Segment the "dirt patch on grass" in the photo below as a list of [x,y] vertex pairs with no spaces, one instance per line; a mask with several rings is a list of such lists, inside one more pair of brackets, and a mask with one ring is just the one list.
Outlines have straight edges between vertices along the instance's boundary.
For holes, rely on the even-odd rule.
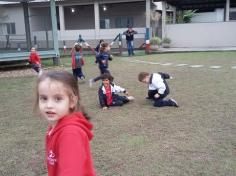
[[[37,76],[37,74],[34,70],[29,67],[23,66],[19,67],[13,67],[5,69],[0,70],[0,78],[15,77],[20,77],[33,76]],[[64,67],[46,67],[48,68],[44,68],[44,70],[45,72],[51,70],[66,70],[66,68]]]

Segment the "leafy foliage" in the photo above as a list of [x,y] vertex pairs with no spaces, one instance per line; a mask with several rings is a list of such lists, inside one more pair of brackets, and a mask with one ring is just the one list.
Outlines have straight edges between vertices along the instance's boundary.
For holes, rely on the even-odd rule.
[[162,39],[162,43],[170,44],[171,43],[171,39],[167,37],[166,37]]
[[161,43],[161,39],[159,37],[155,36],[150,39],[150,44],[153,45],[160,45]]
[[197,15],[196,14],[195,12],[198,10],[185,10],[183,13],[183,22],[186,23],[190,23],[192,18]]

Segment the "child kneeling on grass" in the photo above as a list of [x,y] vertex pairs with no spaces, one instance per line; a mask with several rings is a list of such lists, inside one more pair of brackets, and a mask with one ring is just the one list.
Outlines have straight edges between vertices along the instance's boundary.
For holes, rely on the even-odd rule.
[[164,99],[169,93],[169,87],[166,81],[166,79],[170,79],[171,78],[169,74],[160,72],[158,73],[154,73],[150,74],[146,72],[140,72],[138,76],[138,80],[141,82],[148,84],[148,95],[147,99],[151,99],[155,101],[154,102],[153,106],[158,107],[169,106],[178,107],[178,103],[173,99]]
[[[102,82],[102,84],[99,89],[98,93],[99,97],[99,101],[101,106],[104,110],[111,106],[121,106],[124,104],[129,102],[130,101],[134,100],[134,97],[130,96],[129,95],[127,91],[123,88],[114,84],[113,82],[114,78],[108,73],[106,73],[101,76]],[[116,93],[123,93],[127,96],[121,96]]]

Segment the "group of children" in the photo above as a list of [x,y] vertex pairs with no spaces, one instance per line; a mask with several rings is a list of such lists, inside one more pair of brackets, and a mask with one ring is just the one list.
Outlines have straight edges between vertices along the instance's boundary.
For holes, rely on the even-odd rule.
[[[113,57],[109,52],[110,50],[110,45],[102,40],[100,40],[98,45],[95,49],[96,53],[96,59],[95,63],[97,63],[100,71],[100,75],[93,79],[88,80],[91,88],[93,83],[99,80],[102,80],[102,84],[99,88],[98,94],[99,96],[99,101],[102,108],[106,109],[111,106],[120,106],[134,99],[132,96],[128,96],[127,91],[119,86],[115,85],[113,81],[114,79],[111,74],[108,68],[108,61],[111,61]],[[150,74],[145,72],[141,72],[138,77],[139,81],[145,83],[149,85],[148,95],[147,99],[155,100],[153,104],[155,107],[170,106],[178,107],[177,102],[173,99],[164,99],[169,93],[169,88],[166,79],[172,78],[166,73],[160,73],[162,72]],[[74,71],[73,67],[73,73],[76,78],[76,75],[74,73],[78,73],[77,76],[78,77],[81,79],[82,75],[84,78],[80,64],[76,69],[80,69],[78,72]],[[74,58],[76,58],[76,54],[72,52],[72,66],[73,66]],[[125,93],[126,95],[121,97],[118,93]],[[77,43],[73,50],[77,50]]]
[[[75,44],[74,48],[71,53],[72,55],[72,67],[73,75],[66,71],[59,71],[45,72],[38,77],[36,87],[36,96],[35,107],[48,122],[48,128],[46,136],[46,161],[49,176],[73,176],[77,175],[86,176],[92,176],[96,175],[90,150],[90,141],[93,137],[92,129],[93,125],[89,121],[89,117],[80,103],[80,98],[78,84],[78,77],[83,80],[85,77],[81,68],[83,64],[81,60],[83,56],[81,53],[81,45]],[[128,94],[127,90],[115,84],[113,77],[108,69],[108,60],[112,60],[112,56],[109,53],[110,48],[109,44],[102,42],[100,45],[100,49],[96,56],[96,63],[98,63],[101,75],[91,81],[95,81],[101,79],[102,83],[98,90],[98,94],[100,105],[103,109],[107,109],[111,106],[122,106],[135,98]],[[148,84],[148,95],[147,99],[153,100],[155,107],[169,106],[178,107],[177,102],[173,99],[164,99],[169,93],[169,88],[166,80],[171,78],[168,74],[159,72],[150,74],[146,72],[140,72],[138,76],[138,81]],[[33,68],[37,71],[41,69],[34,65],[36,59],[30,59]],[[119,95],[119,93],[126,94],[123,96]]]

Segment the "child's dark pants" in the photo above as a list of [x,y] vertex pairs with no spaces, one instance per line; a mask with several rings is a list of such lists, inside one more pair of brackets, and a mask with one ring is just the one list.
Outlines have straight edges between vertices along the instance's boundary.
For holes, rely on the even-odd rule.
[[154,95],[158,93],[158,90],[149,90],[148,93],[148,97],[149,99],[153,99],[154,101],[153,106],[158,107],[169,106],[173,106],[173,104],[171,100],[169,99],[165,100],[164,98],[169,94],[169,88],[167,84],[164,85],[166,85],[166,89],[163,95],[162,93],[159,98],[155,98]]
[[83,68],[79,67],[75,69],[72,69],[74,77],[77,79],[78,76],[81,80],[82,77],[85,77],[82,71],[82,69]]
[[38,74],[40,70],[40,66],[37,64],[32,64],[32,67]]
[[124,104],[129,102],[129,100],[126,96],[122,96],[116,95],[113,97],[113,101],[111,106],[122,106]]

